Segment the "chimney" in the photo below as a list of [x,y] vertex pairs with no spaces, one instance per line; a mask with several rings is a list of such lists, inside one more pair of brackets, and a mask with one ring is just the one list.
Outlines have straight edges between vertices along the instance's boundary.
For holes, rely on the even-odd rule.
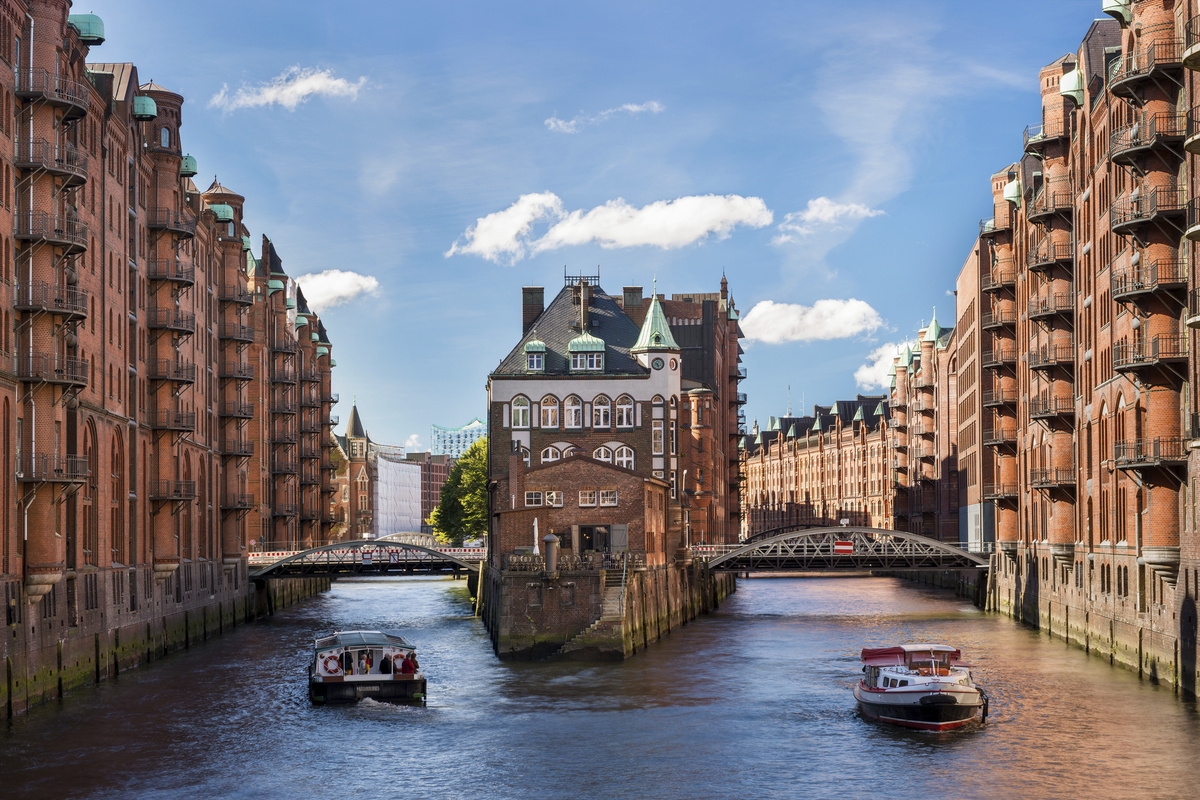
[[623,288],[623,308],[627,311],[632,308],[639,308],[642,304],[642,295],[643,289],[639,286],[627,286]]
[[525,468],[524,461],[524,456],[519,442],[513,441],[510,446],[509,463],[509,488],[511,496],[509,500],[510,508],[524,508],[524,472]]
[[523,287],[522,292],[522,335],[527,334],[544,309],[544,287]]

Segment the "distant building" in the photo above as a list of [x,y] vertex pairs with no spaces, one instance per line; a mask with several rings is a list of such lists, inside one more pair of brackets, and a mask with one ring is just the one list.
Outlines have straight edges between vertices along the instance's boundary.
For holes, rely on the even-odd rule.
[[476,441],[486,436],[487,432],[487,424],[478,418],[458,428],[447,428],[436,425],[431,425],[431,451],[432,455],[447,456],[456,459],[461,458],[467,449]]
[[441,491],[456,460],[446,455],[438,455],[428,452],[406,454],[407,460],[420,463],[421,469],[421,519],[423,523],[427,521],[439,503]]

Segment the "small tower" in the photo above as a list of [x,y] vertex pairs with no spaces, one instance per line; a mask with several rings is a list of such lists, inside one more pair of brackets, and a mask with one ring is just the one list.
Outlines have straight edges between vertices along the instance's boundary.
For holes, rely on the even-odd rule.
[[642,365],[648,368],[660,369],[662,364],[655,366],[654,355],[669,355],[678,358],[681,351],[679,346],[674,339],[656,294],[654,294],[637,340],[631,350]]

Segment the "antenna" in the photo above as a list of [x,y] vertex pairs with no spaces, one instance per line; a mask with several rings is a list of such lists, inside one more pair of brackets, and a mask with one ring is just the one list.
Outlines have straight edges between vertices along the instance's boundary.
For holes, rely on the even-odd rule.
[[792,414],[791,397],[790,389],[790,385],[788,385],[788,400],[786,416],[791,418]]

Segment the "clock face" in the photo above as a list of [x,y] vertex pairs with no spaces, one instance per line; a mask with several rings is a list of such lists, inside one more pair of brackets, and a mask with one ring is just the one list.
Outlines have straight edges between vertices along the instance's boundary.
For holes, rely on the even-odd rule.
[[664,364],[663,359],[659,358],[655,358],[652,362],[652,366],[655,370],[659,370],[663,368]]

